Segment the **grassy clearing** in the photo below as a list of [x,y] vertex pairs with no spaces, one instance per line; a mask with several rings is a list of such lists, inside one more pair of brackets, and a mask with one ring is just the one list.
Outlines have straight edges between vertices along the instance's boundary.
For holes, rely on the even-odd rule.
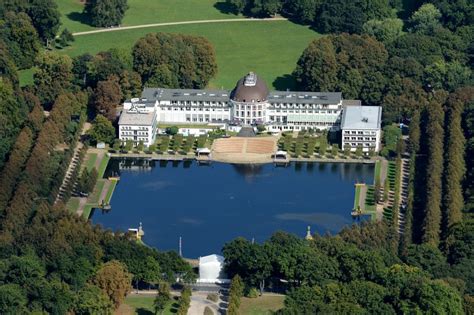
[[109,186],[108,190],[106,194],[105,201],[106,203],[110,203],[110,201],[112,197],[115,187],[117,183],[118,182],[114,180],[113,182],[112,180]]
[[67,203],[66,206],[67,210],[74,213],[76,212],[79,206],[79,198],[77,197],[71,197]]
[[[183,21],[210,19],[218,19],[237,18],[238,16],[225,13],[225,5],[223,0],[219,5],[219,1],[212,0],[128,0],[129,9],[126,11],[125,16],[122,22],[122,26],[126,26],[157,23]],[[62,27],[74,32],[93,30],[95,27],[88,25],[87,17],[82,14],[83,8],[83,4],[78,0],[56,0],[61,14]]]
[[106,155],[105,154],[101,161],[98,170],[98,178],[102,178],[103,177],[109,161],[110,160],[110,156]]
[[87,157],[85,158],[87,159],[85,165],[88,171],[92,171],[91,170],[95,165],[97,158],[97,153],[88,153]]
[[365,205],[365,211],[368,212],[372,212],[376,211],[375,194],[375,190],[374,186],[370,185],[371,186],[367,186],[367,190],[365,202],[364,207]]
[[381,170],[382,162],[379,160],[377,160],[375,164],[374,179],[374,183],[375,181],[375,179],[379,178],[380,180]]
[[180,33],[205,36],[215,46],[218,68],[218,72],[215,78],[208,85],[213,88],[233,88],[236,82],[242,75],[251,70],[256,72],[270,85],[278,89],[294,88],[294,80],[288,75],[294,70],[297,60],[310,41],[320,36],[319,34],[305,26],[298,25],[288,21],[273,21],[271,22],[243,22],[212,24],[184,25],[138,29],[78,36],[72,46],[60,51],[72,56],[88,53],[94,54],[114,47],[130,50],[136,41],[148,33],[159,32]]
[[[147,296],[133,295],[129,295],[124,302],[130,308],[126,308],[131,312],[121,313],[122,314],[145,314],[150,315],[155,314],[153,307],[153,302],[155,297],[153,295]],[[176,312],[178,305],[175,300],[174,302],[169,303],[167,307],[162,314],[167,315],[176,314]]]
[[353,208],[356,209],[358,208],[360,199],[361,186],[360,185],[356,185],[355,187],[355,191],[354,206]]
[[34,81],[33,80],[33,76],[34,68],[29,68],[31,69],[19,70],[18,72],[20,84],[21,88],[22,87],[29,85],[32,85]]
[[256,298],[249,298],[243,297],[241,300],[241,304],[239,310],[239,314],[246,315],[262,315],[271,314],[276,311],[283,308],[284,306],[283,302],[285,297],[284,296],[270,295],[266,295]]
[[90,204],[98,204],[100,196],[104,186],[106,180],[100,179],[97,182],[95,188],[94,186],[94,190],[90,196],[89,195],[88,202]]
[[87,219],[90,217],[91,212],[94,207],[93,205],[87,204],[86,204],[83,209],[83,213],[82,216]]

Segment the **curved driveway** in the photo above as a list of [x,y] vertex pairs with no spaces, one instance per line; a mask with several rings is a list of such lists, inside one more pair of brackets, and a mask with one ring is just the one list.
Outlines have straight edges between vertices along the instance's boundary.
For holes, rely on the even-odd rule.
[[183,21],[179,22],[170,22],[150,24],[135,25],[133,26],[115,27],[102,29],[87,31],[73,33],[74,36],[88,35],[98,33],[120,31],[125,30],[147,28],[153,27],[168,26],[180,25],[195,24],[218,23],[243,22],[250,22],[273,21],[283,21],[288,19],[280,17],[276,17],[274,18],[263,18],[259,19],[255,18],[248,18],[226,19],[204,20]]

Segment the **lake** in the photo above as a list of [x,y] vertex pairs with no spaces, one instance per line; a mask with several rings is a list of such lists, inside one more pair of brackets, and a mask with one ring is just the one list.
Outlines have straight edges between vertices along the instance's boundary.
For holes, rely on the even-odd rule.
[[327,233],[337,233],[343,226],[352,224],[351,212],[354,200],[354,183],[359,182],[373,183],[374,166],[365,164],[315,163],[291,163],[286,167],[277,167],[272,164],[252,165],[227,164],[214,162],[209,165],[200,165],[193,161],[177,162],[112,159],[105,174],[120,174],[121,179],[116,188],[111,201],[112,209],[108,214],[96,209],[91,221],[112,229],[125,231],[129,228],[137,228],[142,221],[145,233],[144,243],[162,250],[178,250],[179,237],[182,237],[183,256],[192,258],[220,252],[224,243],[240,236],[260,242],[265,240],[278,230],[288,231],[304,238],[308,224],[312,227],[312,232]]

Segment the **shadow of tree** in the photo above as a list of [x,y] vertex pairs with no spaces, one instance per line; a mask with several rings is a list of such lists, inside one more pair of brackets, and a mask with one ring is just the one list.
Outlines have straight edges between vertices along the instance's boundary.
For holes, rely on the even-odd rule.
[[292,75],[288,74],[285,74],[285,75],[277,77],[272,83],[273,87],[277,90],[284,91],[288,89],[289,90],[295,90],[296,88],[296,83],[295,79]]
[[137,308],[136,310],[137,314],[142,315],[153,315],[155,314],[147,309],[143,308]]
[[214,7],[222,13],[227,14],[232,14],[237,15],[238,13],[235,9],[233,5],[226,2],[216,2],[214,5]]
[[91,23],[89,16],[87,14],[80,12],[72,12],[66,15],[70,20],[74,21],[79,22],[82,24],[84,24],[92,26]]

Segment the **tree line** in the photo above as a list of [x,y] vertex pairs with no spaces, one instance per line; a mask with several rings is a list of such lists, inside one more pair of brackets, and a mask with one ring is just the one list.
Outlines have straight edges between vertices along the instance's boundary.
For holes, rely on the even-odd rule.
[[[278,313],[285,314],[374,313],[392,314],[407,313],[423,313],[435,309],[441,313],[463,314],[464,307],[468,304],[469,296],[463,297],[465,293],[472,294],[472,289],[466,287],[468,279],[463,280],[449,269],[452,267],[440,250],[428,245],[410,245],[403,254],[398,254],[397,233],[389,223],[379,222],[346,228],[336,236],[315,236],[313,240],[307,240],[282,232],[277,232],[268,240],[261,244],[255,243],[242,238],[235,239],[224,246],[223,251],[229,276],[239,275],[243,280],[247,293],[252,288],[269,289],[287,293],[285,300],[285,308]],[[467,270],[467,265],[453,267]]]
[[[408,121],[414,110],[423,107],[427,102],[432,90],[452,92],[461,87],[471,85],[473,81],[472,70],[470,65],[473,48],[471,35],[473,26],[464,20],[456,24],[449,23],[451,15],[443,15],[447,8],[438,4],[442,10],[432,4],[424,4],[405,21],[399,20],[396,31],[390,30],[391,22],[381,20],[365,26],[362,31],[351,34],[334,34],[314,40],[305,50],[299,59],[293,74],[299,89],[314,91],[341,91],[346,99],[356,98],[368,105],[383,105],[383,118],[385,123],[404,121]],[[453,9],[457,4],[450,4]],[[350,32],[345,28],[343,32]]]

